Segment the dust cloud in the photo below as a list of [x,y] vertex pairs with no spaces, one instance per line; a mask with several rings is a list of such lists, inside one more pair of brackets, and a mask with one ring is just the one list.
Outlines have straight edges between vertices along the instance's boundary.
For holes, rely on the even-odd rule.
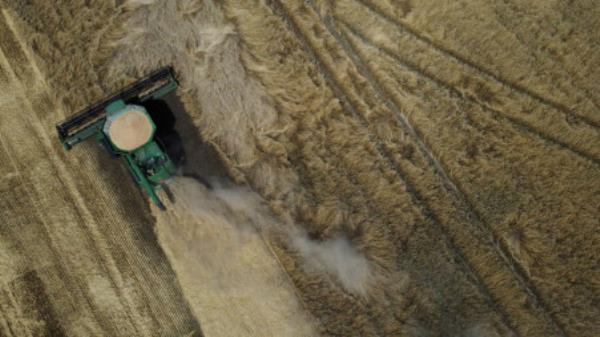
[[346,290],[357,295],[366,295],[369,284],[374,278],[368,261],[362,252],[356,249],[350,240],[342,234],[328,240],[319,241],[310,239],[306,233],[293,224],[280,222],[271,216],[265,206],[261,204],[261,199],[257,194],[245,188],[223,186],[213,182],[215,195],[227,205],[235,214],[243,214],[248,221],[240,226],[242,230],[245,225],[249,225],[258,230],[273,230],[284,231],[288,236],[293,248],[299,252],[303,258],[305,270],[309,272],[321,272],[334,276]]
[[227,222],[235,231],[234,236],[240,238],[253,231],[263,235],[270,231],[285,233],[288,237],[290,246],[301,255],[304,269],[310,273],[325,273],[333,277],[346,290],[357,295],[366,295],[369,285],[374,279],[372,270],[366,257],[342,234],[327,240],[319,241],[309,238],[306,232],[294,224],[276,219],[271,213],[259,195],[247,188],[233,185],[214,180],[210,182],[212,189],[207,189],[201,184],[189,178],[178,178],[170,184],[177,201],[184,199],[183,203],[189,203],[186,211],[191,213],[198,217],[217,223]]
[[169,184],[175,203],[168,204],[166,213],[155,209],[157,237],[177,275],[177,279],[193,313],[199,321],[205,336],[317,336],[315,325],[312,317],[303,308],[290,281],[262,236],[263,228],[272,227],[271,219],[262,215],[259,210],[264,207],[257,196],[242,188],[220,186],[210,189],[192,178],[175,178]]
[[310,270],[314,270],[334,275],[344,288],[348,291],[358,295],[366,295],[369,285],[373,279],[372,272],[367,259],[361,252],[357,250],[345,236],[339,236],[330,240],[320,241],[311,240],[308,236],[297,233],[292,239],[293,245],[303,256],[305,261],[305,266]]

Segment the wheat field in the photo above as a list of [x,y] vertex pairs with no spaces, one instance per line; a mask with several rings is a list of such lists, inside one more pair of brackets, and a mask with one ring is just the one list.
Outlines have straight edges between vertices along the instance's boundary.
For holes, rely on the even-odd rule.
[[[436,0],[105,0],[0,0],[0,336],[338,336],[591,337],[600,335],[600,5],[596,1]],[[179,175],[169,183],[169,193],[160,192],[168,211],[156,210],[130,181],[126,168],[91,141],[64,152],[54,128],[56,123],[157,68],[172,65],[181,87],[167,99],[177,118],[176,127],[183,139],[187,160]]]

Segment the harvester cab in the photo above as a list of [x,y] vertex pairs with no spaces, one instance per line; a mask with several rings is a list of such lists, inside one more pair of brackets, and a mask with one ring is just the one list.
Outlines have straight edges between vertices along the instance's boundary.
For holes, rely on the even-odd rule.
[[59,137],[65,149],[69,150],[78,143],[93,137],[114,157],[120,157],[128,169],[133,179],[139,186],[162,211],[166,208],[158,197],[156,191],[164,185],[164,181],[175,174],[177,165],[183,161],[183,149],[180,138],[174,129],[174,117],[167,104],[160,98],[176,89],[178,85],[171,68],[165,67],[134,83],[106,99],[90,106],[72,117],[57,125]]

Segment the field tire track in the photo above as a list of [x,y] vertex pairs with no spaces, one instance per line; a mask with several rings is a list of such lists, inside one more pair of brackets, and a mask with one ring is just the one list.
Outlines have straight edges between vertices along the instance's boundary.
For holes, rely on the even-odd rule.
[[[450,251],[454,254],[457,261],[462,267],[467,275],[482,293],[490,306],[499,313],[504,324],[516,335],[518,335],[514,327],[504,312],[493,299],[485,284],[479,277],[454,241],[445,230],[435,215],[427,206],[423,198],[413,185],[406,178],[406,173],[391,160],[389,155],[378,140],[371,139],[380,154],[386,163],[392,168],[407,187],[407,191],[424,216],[434,224],[442,235],[443,240]],[[268,1],[274,12],[281,16],[284,21],[300,40],[311,57],[315,62],[328,83],[332,90],[346,109],[363,124],[366,129],[366,122],[351,103],[320,58],[318,53],[310,44],[307,39],[294,22],[289,16],[290,15],[279,1]],[[414,138],[418,143],[422,143],[421,137],[417,135],[410,124],[406,124],[405,127],[411,130]],[[438,172],[444,172],[442,168],[438,165],[432,164]],[[423,151],[432,156],[428,149],[423,145]],[[369,131],[369,135],[372,139],[373,135]]]
[[419,40],[429,45],[436,50],[462,64],[476,70],[483,76],[489,79],[495,80],[503,85],[528,96],[543,105],[551,107],[561,112],[566,115],[568,115],[582,123],[598,128],[600,128],[600,122],[592,120],[573,111],[561,103],[553,101],[538,94],[523,86],[501,77],[484,68],[473,61],[441,45],[408,25],[397,20],[379,10],[375,4],[368,0],[355,0],[363,5],[382,19],[392,24],[402,31],[413,36]]
[[[581,85],[581,76],[570,71],[566,69],[562,69],[567,76],[574,80],[578,82],[577,88],[581,91],[583,97],[587,98],[593,105],[596,109],[600,110],[600,106],[598,100],[593,96],[585,85]],[[499,24],[514,35],[517,40],[524,46],[530,45],[527,42],[525,37],[518,30],[516,31],[512,29],[506,19],[506,16],[501,12],[500,8],[496,7],[495,6],[494,11],[498,20]],[[545,55],[550,57],[553,61],[560,64],[560,62],[555,55],[549,53]],[[538,53],[539,55],[539,50],[533,49],[531,52],[536,58]],[[600,122],[595,122],[590,120],[594,125],[600,127]],[[517,10],[514,8],[509,9],[512,11]],[[509,8],[513,6],[508,5]]]
[[451,84],[420,68],[413,63],[388,50],[377,45],[355,29],[341,18],[336,18],[344,28],[365,43],[384,53],[395,60],[399,65],[416,74],[433,82],[439,89],[448,91],[452,96],[461,98],[490,112],[502,119],[511,123],[524,132],[530,133],[548,143],[570,151],[579,156],[595,164],[600,166],[600,159],[593,154],[578,148],[573,145],[557,139],[530,125],[513,117],[508,116],[504,113],[490,106],[464,94],[457,89]]
[[406,126],[418,141],[419,145],[424,147],[423,150],[429,157],[430,162],[436,169],[455,196],[463,205],[479,228],[486,234],[492,245],[498,253],[514,273],[515,278],[520,282],[523,288],[538,306],[543,309],[544,314],[560,336],[567,336],[564,330],[551,314],[547,306],[542,300],[537,291],[518,263],[514,260],[500,240],[498,240],[490,228],[488,224],[483,221],[482,217],[469,200],[463,190],[455,183],[450,179],[442,165],[437,161],[432,153],[427,147],[422,139],[422,136],[412,126],[400,111],[396,105],[383,90],[370,71],[345,38],[341,36],[333,26],[331,17],[327,17],[323,19],[331,34],[335,36],[359,69],[385,101],[389,106],[391,110],[399,114],[399,118]]
[[[516,279],[521,283],[523,288],[544,311],[546,315],[551,315],[546,305],[544,304],[535,288],[518,264],[507,251],[502,242],[498,239],[490,228],[488,224],[483,221],[482,217],[476,210],[467,197],[465,192],[454,182],[450,179],[442,165],[437,161],[430,150],[425,147],[424,151],[430,158],[431,162],[436,168],[438,173],[442,176],[447,188],[452,191],[457,199],[461,202],[468,213],[472,215],[472,219],[488,237],[492,246],[495,247],[498,254],[507,264],[513,272]],[[370,81],[377,90],[380,95],[391,105],[389,108],[401,115],[399,108],[387,97],[377,80],[376,80],[357,54],[352,50],[347,50],[350,57],[356,62],[358,67]],[[403,115],[401,118],[414,135],[415,138],[419,139],[419,144],[426,147],[419,132],[412,127]],[[553,317],[549,316],[559,335],[566,336],[564,330]],[[351,49],[349,41],[347,41],[340,41],[341,45]],[[460,97],[466,98],[459,92],[449,88],[452,92]],[[331,32],[341,39],[345,39],[335,33]],[[420,71],[416,71],[424,76],[428,76]],[[326,22],[329,19],[325,18]]]
[[[306,38],[290,17],[286,10],[279,0],[268,0],[267,4],[275,14],[279,16],[281,19],[295,35],[308,53],[312,59],[314,59],[318,69],[326,69],[315,50],[310,45]],[[360,120],[364,127],[364,123],[360,116],[353,106],[344,98],[345,96],[331,75],[328,71],[321,71],[321,73],[330,87],[335,97],[339,98],[343,106],[345,111],[350,111],[352,116]],[[383,328],[376,318],[371,316],[373,315],[372,310],[368,310],[368,315],[373,318],[372,322],[378,322],[374,327],[380,336],[384,336],[385,334]],[[372,137],[371,133],[367,131],[367,133],[370,139],[374,144],[380,154],[383,150],[381,144],[371,139]],[[361,184],[355,184],[360,187],[362,193],[366,193],[363,189]],[[343,178],[351,179],[347,174]],[[312,192],[311,194],[316,201],[317,199]],[[387,163],[393,167],[396,166],[391,163]],[[386,159],[390,158],[386,156],[382,157]],[[366,206],[370,209],[372,206]],[[331,152],[328,148],[327,152]]]

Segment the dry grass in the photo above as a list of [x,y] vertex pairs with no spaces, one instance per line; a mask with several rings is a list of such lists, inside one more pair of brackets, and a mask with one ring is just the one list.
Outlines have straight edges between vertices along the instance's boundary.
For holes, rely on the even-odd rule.
[[[277,313],[310,312],[323,336],[594,336],[600,333],[598,258],[600,131],[598,80],[598,7],[588,0],[572,6],[561,0],[543,6],[541,2],[366,0],[318,1],[129,1],[121,3],[73,1],[58,7],[43,1],[6,3],[21,30],[23,47],[11,48],[10,36],[2,39],[3,65],[0,77],[4,88],[21,82],[13,95],[30,98],[34,119],[4,114],[0,152],[0,168],[9,173],[0,183],[3,193],[18,201],[0,205],[12,229],[0,232],[0,241],[13,244],[5,256],[33,263],[45,253],[52,257],[30,268],[0,263],[12,281],[28,270],[35,270],[40,280],[0,288],[17,296],[6,312],[13,313],[24,303],[36,303],[17,288],[42,283],[51,307],[42,306],[54,320],[48,323],[67,335],[76,335],[82,325],[63,319],[78,309],[104,324],[91,324],[89,332],[110,335],[149,335],[154,328],[166,335],[189,333],[205,317],[214,334],[221,334],[219,317],[220,299],[210,309],[198,298],[214,300],[223,293],[207,291],[193,282],[195,276],[208,280],[216,265],[206,262],[199,271],[192,268],[196,254],[207,258],[232,242],[215,240],[214,252],[198,249],[193,256],[177,245],[192,244],[203,232],[198,228],[224,228],[241,219],[215,203],[209,191],[198,198],[215,207],[197,207],[198,217],[190,220],[175,203],[169,215],[158,215],[157,233],[183,288],[165,281],[173,274],[154,241],[139,237],[138,224],[149,225],[153,220],[131,186],[120,194],[116,189],[125,172],[116,164],[104,165],[104,157],[89,149],[66,157],[56,146],[50,126],[66,111],[72,111],[160,65],[173,64],[182,82],[179,96],[194,127],[214,147],[229,176],[257,192],[286,227],[262,231],[266,246],[256,243],[248,254],[270,248],[277,258],[265,253],[262,266],[283,284],[269,302],[297,294],[299,302]],[[354,288],[343,281],[348,274],[339,259],[325,259],[322,253],[341,237],[357,268],[367,269],[369,282]],[[128,294],[163,290],[170,295],[161,297],[177,315],[163,315],[155,300]],[[242,309],[239,320],[252,334],[270,325],[247,318]],[[57,300],[61,292],[76,286],[80,280],[95,291],[80,290],[66,301]],[[19,105],[12,94],[1,96],[8,112]],[[58,246],[80,237],[86,238],[71,250]],[[18,234],[15,227],[30,220],[38,224]],[[289,238],[297,229],[308,234],[300,241]],[[27,246],[37,240],[50,242],[33,251]],[[48,191],[60,190],[68,186],[59,198],[51,198]],[[115,319],[106,304],[115,302],[114,314],[128,319]],[[140,258],[146,250],[155,252],[151,261]],[[0,332],[14,320],[0,320]],[[124,231],[126,240],[117,239],[114,231]],[[24,214],[29,208],[40,208],[39,214]],[[64,283],[54,281],[62,273],[68,276]],[[32,314],[30,322],[37,322],[44,315]],[[34,170],[27,164],[43,157]],[[88,207],[97,203],[113,212]],[[33,135],[25,140],[14,136],[18,133]],[[287,323],[271,326],[285,332]],[[260,280],[259,276],[249,273],[248,280]],[[192,310],[181,304],[185,296]],[[256,315],[270,311],[261,306]]]
[[[580,329],[584,325],[574,324],[578,320],[593,322],[598,313],[593,310],[594,283],[593,268],[597,243],[593,234],[598,223],[598,210],[588,202],[597,196],[597,186],[586,183],[597,180],[597,155],[587,156],[572,150],[571,146],[562,146],[530,129],[525,130],[512,120],[498,119],[496,111],[491,111],[483,104],[461,104],[459,95],[447,98],[438,94],[453,94],[431,79],[426,85],[417,82],[423,73],[399,64],[393,52],[384,52],[385,47],[377,49],[365,42],[376,40],[390,41],[381,30],[377,36],[359,38],[346,29],[350,41],[398,106],[406,106],[413,96],[419,102],[428,101],[424,114],[417,110],[410,117],[416,128],[440,157],[450,176],[500,242],[500,248],[515,257],[516,268],[531,283],[529,287],[540,299],[538,305],[543,306],[549,319],[557,321],[557,325],[574,336],[589,332]],[[588,144],[597,149],[598,130],[594,125],[582,123],[595,134],[589,140],[579,143],[580,132],[573,135],[577,151]],[[551,127],[543,127],[544,133],[553,130],[565,135],[569,127],[552,122]],[[416,62],[415,69],[429,69],[426,65]],[[340,11],[338,15],[348,18],[354,13]],[[363,15],[357,27],[368,26]],[[574,282],[563,282],[567,274]],[[574,254],[573,243],[579,252]]]

